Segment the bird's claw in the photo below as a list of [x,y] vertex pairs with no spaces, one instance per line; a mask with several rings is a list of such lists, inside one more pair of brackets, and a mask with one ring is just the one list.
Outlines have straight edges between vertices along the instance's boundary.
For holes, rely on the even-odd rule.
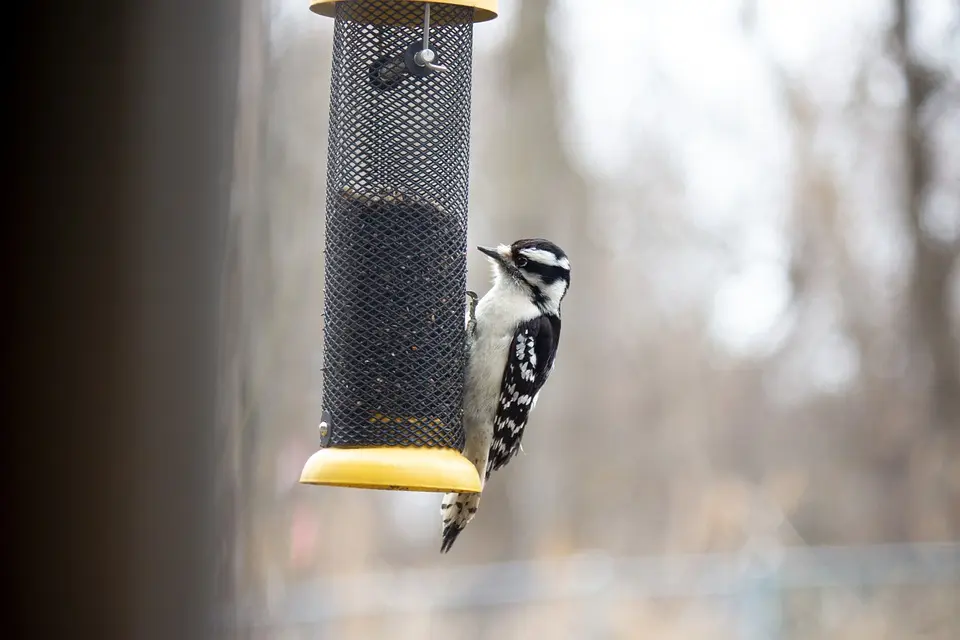
[[478,296],[475,292],[467,291],[466,294],[467,301],[466,308],[466,327],[468,335],[472,335],[474,327],[475,327],[476,319],[475,313],[478,302]]

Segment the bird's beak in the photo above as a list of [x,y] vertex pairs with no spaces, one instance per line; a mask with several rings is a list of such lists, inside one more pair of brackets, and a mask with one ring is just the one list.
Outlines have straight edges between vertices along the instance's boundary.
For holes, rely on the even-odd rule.
[[506,256],[501,252],[499,248],[495,247],[490,247],[478,246],[477,249],[495,261],[501,263],[505,260]]

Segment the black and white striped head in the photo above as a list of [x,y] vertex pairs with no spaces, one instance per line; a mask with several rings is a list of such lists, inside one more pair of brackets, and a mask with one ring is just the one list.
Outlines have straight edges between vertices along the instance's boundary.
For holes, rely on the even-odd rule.
[[557,313],[570,284],[570,262],[564,251],[554,243],[543,239],[521,239],[510,245],[500,245],[496,247],[477,247],[481,252],[488,256],[493,264],[495,278],[498,283],[512,284],[528,293],[532,301],[543,310]]

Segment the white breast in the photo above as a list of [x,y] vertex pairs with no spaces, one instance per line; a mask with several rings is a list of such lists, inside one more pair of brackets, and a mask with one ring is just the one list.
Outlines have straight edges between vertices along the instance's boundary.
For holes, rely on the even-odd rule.
[[500,386],[516,327],[522,322],[538,317],[542,313],[530,300],[526,293],[508,280],[499,278],[494,286],[478,303],[476,313],[475,339],[470,360],[467,369],[464,411],[465,426],[469,431],[473,425],[492,423],[496,413]]

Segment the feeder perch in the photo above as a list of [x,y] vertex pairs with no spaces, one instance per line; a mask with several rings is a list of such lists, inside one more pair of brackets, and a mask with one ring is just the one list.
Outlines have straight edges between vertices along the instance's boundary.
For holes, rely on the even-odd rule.
[[427,3],[413,0],[312,0],[312,11],[335,19],[332,65],[326,218],[323,415],[320,427],[320,450],[305,463],[301,483],[398,490],[479,492],[478,470],[461,454],[464,444],[461,410],[465,368],[466,243],[473,23],[496,17],[496,0],[444,0]]

